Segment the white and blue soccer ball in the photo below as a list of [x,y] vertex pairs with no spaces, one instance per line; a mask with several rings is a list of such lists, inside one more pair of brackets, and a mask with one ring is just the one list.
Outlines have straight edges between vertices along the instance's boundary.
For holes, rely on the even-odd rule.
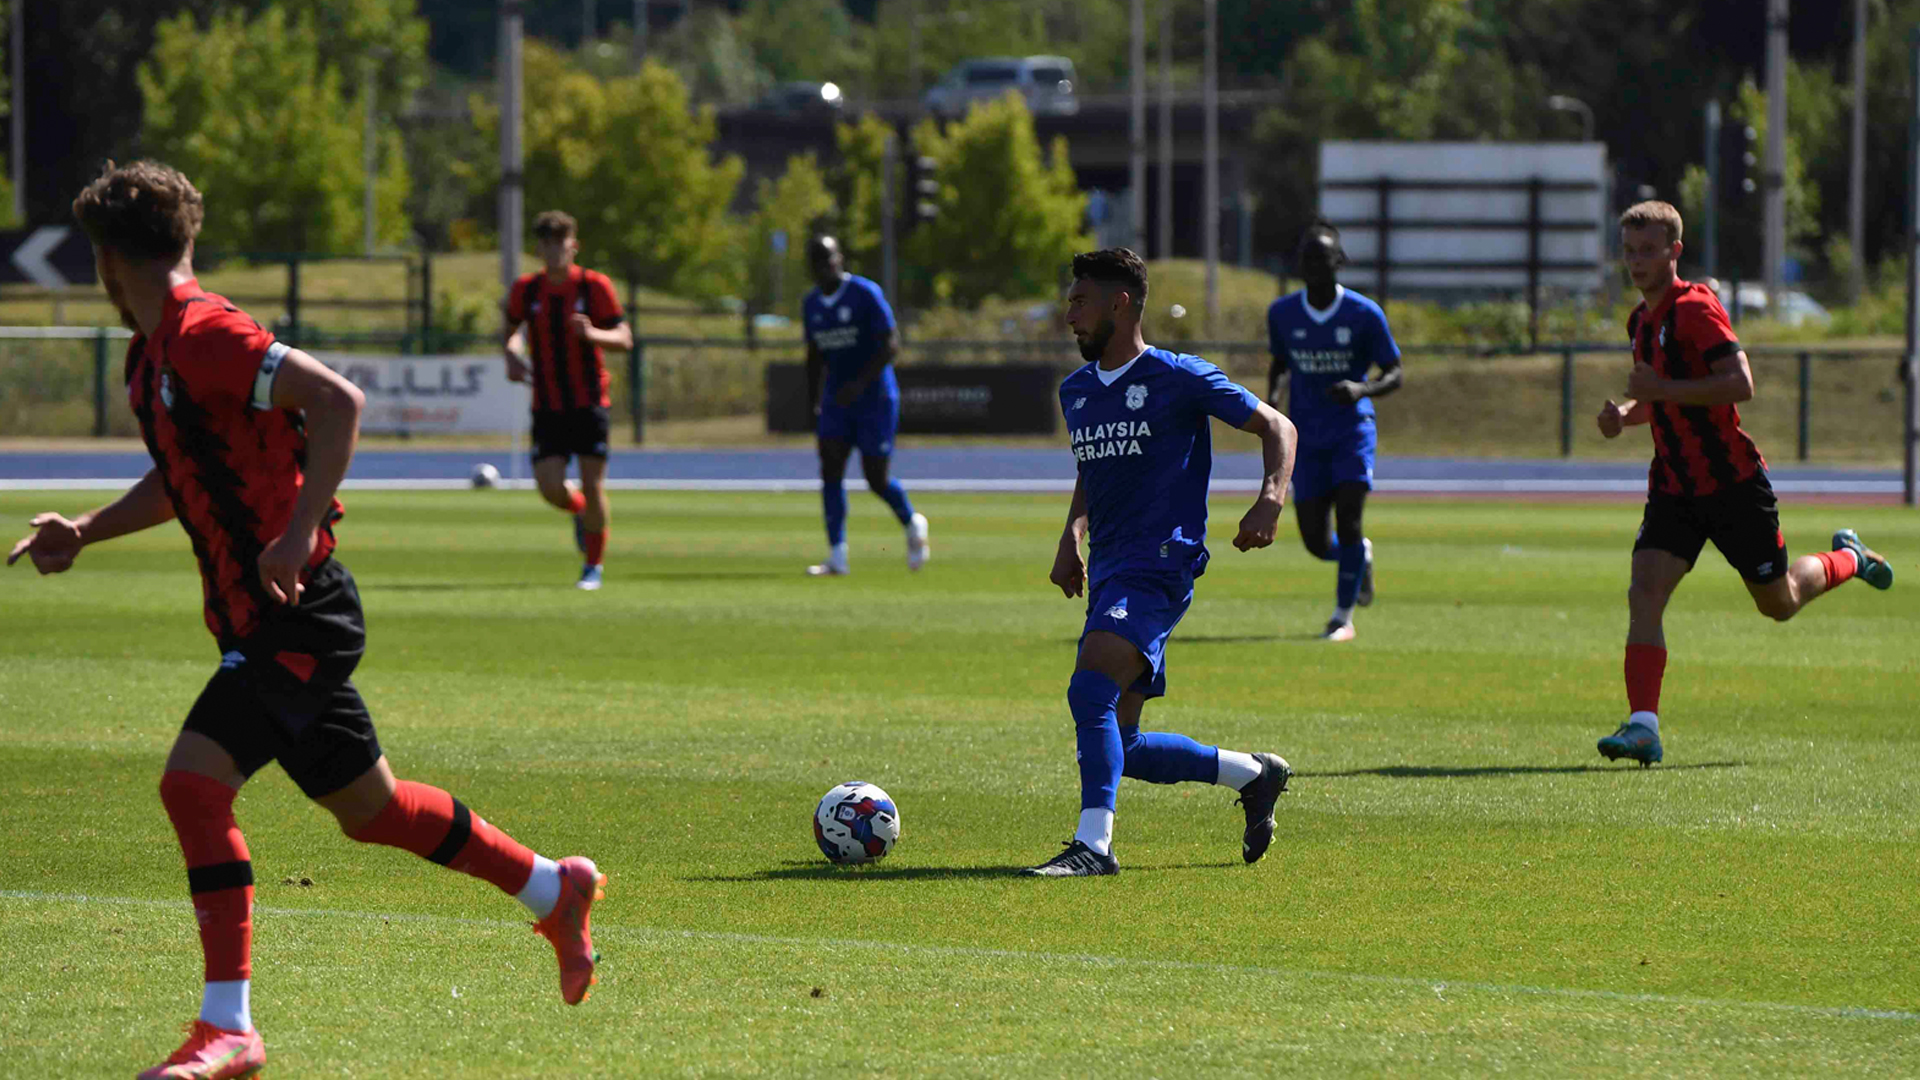
[[864,781],[851,781],[834,786],[820,801],[814,814],[813,830],[817,844],[827,859],[836,864],[849,865],[875,861],[887,855],[900,836],[900,817],[895,804],[889,795],[878,786]]
[[498,486],[501,478],[498,469],[490,463],[480,463],[474,466],[471,475],[471,486],[476,489],[492,489]]

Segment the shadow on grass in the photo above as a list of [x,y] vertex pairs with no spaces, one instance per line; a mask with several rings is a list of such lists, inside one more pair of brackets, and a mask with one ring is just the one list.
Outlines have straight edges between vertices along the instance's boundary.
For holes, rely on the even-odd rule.
[[[865,865],[845,867],[810,861],[787,861],[777,868],[764,869],[736,875],[691,876],[681,879],[689,882],[751,883],[812,880],[854,882],[996,879],[1020,878],[1024,866],[977,866],[957,867]],[[1122,874],[1130,874],[1239,867],[1243,864],[1237,860],[1209,863],[1188,863],[1155,865],[1122,863]]]
[[383,592],[457,592],[480,591],[492,592],[513,591],[536,591],[553,590],[568,587],[570,583],[563,581],[514,581],[467,580],[463,581],[382,582],[363,585],[364,591],[377,594]]
[[[1557,766],[1494,766],[1472,767],[1418,766],[1394,766],[1334,771],[1299,771],[1293,775],[1299,779],[1353,778],[1374,776],[1401,779],[1444,778],[1468,778],[1498,776],[1609,773],[1625,771],[1641,771],[1633,765],[1588,764]],[[1721,761],[1674,765],[1656,765],[1650,771],[1674,771],[1746,767],[1747,762]]]

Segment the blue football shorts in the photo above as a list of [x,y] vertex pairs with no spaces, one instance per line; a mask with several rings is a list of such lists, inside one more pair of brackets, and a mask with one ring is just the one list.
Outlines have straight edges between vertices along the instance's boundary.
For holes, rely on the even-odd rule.
[[1330,498],[1339,485],[1358,482],[1372,489],[1377,435],[1371,420],[1331,440],[1310,443],[1303,439],[1298,446],[1292,481],[1294,500],[1299,501]]
[[837,407],[830,399],[822,404],[817,424],[818,439],[844,442],[857,448],[862,456],[886,457],[892,454],[899,423],[899,402],[897,397],[881,396],[869,402],[859,402],[848,408]]
[[1081,639],[1095,631],[1113,632],[1135,646],[1147,660],[1147,670],[1126,689],[1154,699],[1165,695],[1165,648],[1169,637],[1190,606],[1193,595],[1193,577],[1183,574],[1129,573],[1121,571],[1099,583],[1089,591],[1088,612]]

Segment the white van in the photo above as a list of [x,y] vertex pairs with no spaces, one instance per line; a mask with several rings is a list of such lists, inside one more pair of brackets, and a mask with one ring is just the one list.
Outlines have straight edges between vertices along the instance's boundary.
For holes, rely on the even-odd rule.
[[962,117],[973,104],[995,100],[1010,92],[1018,92],[1025,100],[1030,112],[1036,115],[1064,116],[1078,113],[1078,102],[1074,95],[1075,75],[1071,60],[1058,56],[1031,56],[1022,58],[997,57],[969,59],[955,66],[942,80],[927,91],[923,98],[923,107],[944,118]]

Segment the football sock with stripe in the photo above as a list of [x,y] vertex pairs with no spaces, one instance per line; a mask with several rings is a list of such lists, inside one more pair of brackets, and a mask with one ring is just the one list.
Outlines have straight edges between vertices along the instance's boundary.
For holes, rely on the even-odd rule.
[[1342,609],[1351,609],[1356,602],[1366,561],[1365,545],[1361,543],[1340,546],[1338,558],[1338,570],[1336,596],[1336,606]]
[[1625,646],[1624,676],[1631,715],[1630,722],[1642,723],[1657,730],[1657,720],[1653,719],[1658,712],[1661,688],[1667,659],[1667,650],[1660,646],[1631,643]]
[[[1085,811],[1104,810],[1110,816],[1116,805],[1116,792],[1124,767],[1124,756],[1117,716],[1117,706],[1122,690],[1112,680],[1095,671],[1081,670],[1074,673],[1070,681],[1067,698],[1075,723],[1078,763],[1081,785],[1082,822],[1087,821]],[[1110,837],[1083,836],[1077,833],[1076,837],[1100,852],[1093,842],[1110,843]]]
[[1120,727],[1119,732],[1124,755],[1124,776],[1158,784],[1189,782],[1214,783],[1219,773],[1219,752],[1215,747],[1203,745],[1184,735],[1158,732],[1142,732],[1136,727]]
[[822,482],[822,498],[827,537],[830,546],[839,545],[845,541],[845,523],[848,510],[844,482],[837,481],[829,483]]
[[536,854],[478,816],[447,792],[427,784],[398,780],[393,797],[373,820],[350,836],[356,841],[400,848],[462,873],[485,880],[512,896],[526,888],[536,865]]
[[874,489],[874,493],[886,502],[903,526],[909,525],[914,512],[906,492],[898,480],[890,478],[887,484],[882,487]]
[[226,1030],[245,1031],[251,1028],[246,989],[250,978],[251,912],[254,892],[250,855],[231,811],[236,790],[211,777],[181,770],[168,770],[160,783],[160,797],[178,838],[188,869],[188,884],[199,927],[207,989],[200,1018]]

